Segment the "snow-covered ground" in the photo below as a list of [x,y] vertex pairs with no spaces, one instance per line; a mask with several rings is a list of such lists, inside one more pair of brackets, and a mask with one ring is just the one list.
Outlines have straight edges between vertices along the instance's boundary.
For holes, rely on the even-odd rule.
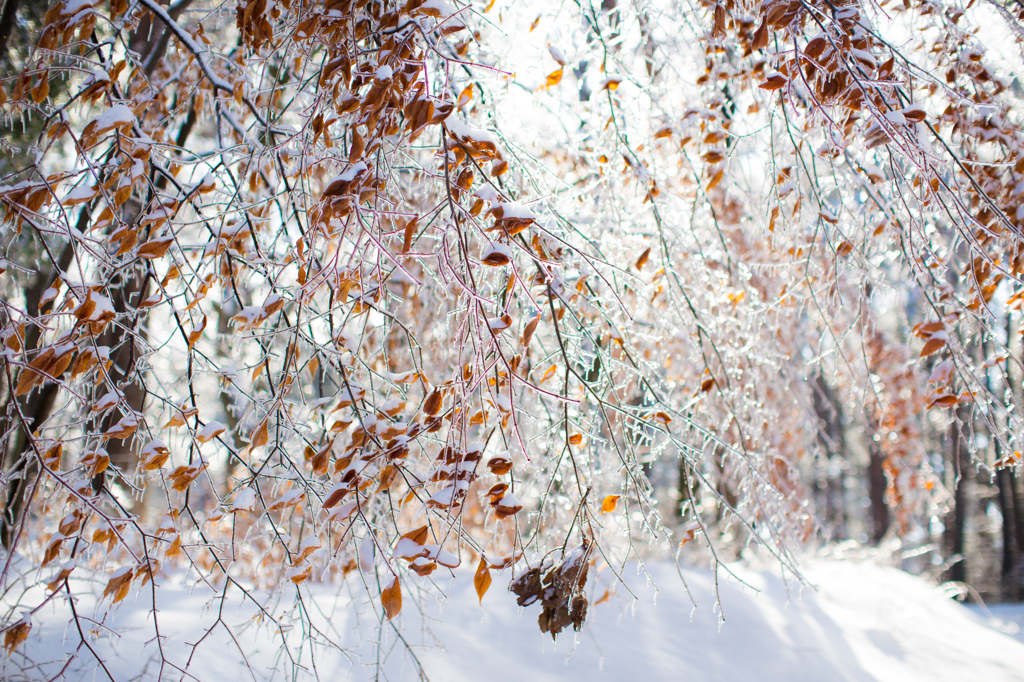
[[[634,602],[622,587],[614,597],[591,608],[588,624],[576,638],[568,631],[555,643],[536,628],[538,605],[521,610],[498,577],[479,607],[469,572],[439,586],[450,596],[441,604],[429,599],[421,615],[413,605],[413,586],[407,586],[406,605],[395,621],[409,649],[366,608],[354,609],[348,592],[319,585],[304,595],[304,603],[325,635],[346,649],[343,654],[311,646],[297,619],[287,634],[288,651],[283,650],[277,628],[254,621],[255,609],[234,603],[209,603],[209,593],[167,577],[158,593],[160,631],[165,658],[202,682],[253,679],[297,679],[286,673],[288,656],[296,657],[312,677],[328,680],[415,680],[418,670],[410,649],[430,680],[444,682],[479,680],[587,682],[736,681],[811,682],[876,680],[984,682],[1024,681],[1024,606],[969,609],[945,597],[939,589],[906,573],[865,563],[822,561],[805,566],[805,576],[815,587],[803,587],[772,572],[730,567],[747,585],[720,571],[719,593],[725,619],[721,624],[715,606],[713,574],[688,568],[680,573],[670,564],[647,565],[654,584],[631,568],[626,579],[638,599]],[[156,679],[158,668],[148,589],[136,596],[130,597],[106,617],[105,626],[122,633],[116,638],[95,624],[87,636],[114,680]],[[13,657],[0,663],[0,679],[49,679],[64,666],[64,652],[76,649],[80,640],[77,630],[65,627],[66,606],[46,607],[35,614],[29,640]],[[65,672],[66,679],[108,679],[85,648]],[[107,610],[84,596],[78,603],[78,612],[101,619]],[[191,652],[219,611],[229,628],[219,626]],[[282,595],[278,611],[294,609],[294,588]],[[607,569],[589,584],[600,597]],[[181,671],[165,666],[164,679],[183,679]],[[40,666],[19,671],[30,659]],[[242,652],[253,673],[245,670]]]

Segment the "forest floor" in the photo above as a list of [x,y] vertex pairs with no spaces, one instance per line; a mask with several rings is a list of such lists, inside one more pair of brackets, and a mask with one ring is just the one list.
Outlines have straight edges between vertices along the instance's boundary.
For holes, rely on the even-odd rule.
[[[420,667],[431,681],[578,682],[745,681],[773,682],[888,681],[1024,682],[1024,605],[964,607],[926,581],[898,570],[862,562],[817,560],[804,565],[806,585],[781,578],[778,572],[733,566],[718,572],[718,592],[724,621],[719,620],[713,572],[663,563],[647,564],[650,580],[631,565],[623,587],[605,602],[593,606],[582,633],[564,632],[555,643],[537,629],[538,604],[523,609],[502,589],[508,574],[498,575],[480,607],[469,571],[436,583],[449,597],[442,603],[429,596],[416,601],[416,585],[403,585],[405,606],[393,624],[382,625],[368,602],[357,608],[347,590],[320,584],[305,592],[302,604],[323,632],[344,649],[344,653],[311,646],[298,618],[294,589],[283,590],[277,612],[290,611],[294,628],[285,627],[286,651],[279,626],[257,623],[254,607],[242,605],[237,588],[222,608],[206,588],[186,584],[184,575],[164,577],[158,595],[158,620],[165,659],[189,672],[166,667],[160,675],[148,587],[111,609],[94,596],[103,583],[79,582],[78,612],[103,623],[82,626],[107,672],[81,644],[77,628],[67,626],[67,606],[55,600],[32,616],[33,628],[27,642],[12,656],[0,661],[0,680],[49,679],[63,668],[65,680],[197,679],[206,682],[307,679],[289,674],[288,656],[296,658],[314,680],[416,680]],[[608,569],[592,576],[587,591],[601,597],[612,578]],[[347,578],[354,593],[363,590],[358,573]],[[65,668],[66,654],[78,648],[79,658]],[[205,629],[215,623],[219,612],[223,621],[201,640]]]

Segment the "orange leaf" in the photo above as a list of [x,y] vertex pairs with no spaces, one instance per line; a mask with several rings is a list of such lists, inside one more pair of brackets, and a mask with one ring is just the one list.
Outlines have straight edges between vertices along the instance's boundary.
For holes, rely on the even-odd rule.
[[608,513],[612,512],[616,509],[618,500],[620,499],[620,495],[607,495],[602,502],[602,513]]
[[202,335],[207,323],[207,317],[203,315],[201,323],[196,327],[193,330],[189,335],[188,340],[188,349],[191,351]]
[[684,533],[680,542],[679,541],[679,546],[684,545],[694,539],[695,534],[700,530],[700,526],[694,521],[687,529]]
[[724,175],[724,169],[719,169],[712,178],[707,187],[705,191],[709,191],[718,185],[722,179]]
[[121,569],[108,582],[103,593],[103,598],[113,594],[113,603],[117,603],[125,598],[129,592],[133,575],[131,570]]
[[638,271],[642,269],[644,265],[648,262],[649,256],[650,256],[651,248],[647,248],[640,256],[636,262],[636,268]]
[[582,435],[577,433],[569,436],[568,440],[569,444],[574,445],[579,445],[582,441]]
[[770,77],[758,87],[761,89],[770,90],[777,90],[785,87],[787,81],[785,77],[777,74]]
[[22,643],[26,640],[31,629],[31,624],[27,622],[23,621],[8,629],[4,634],[4,647],[9,655]]
[[559,370],[557,365],[551,365],[548,369],[540,379],[540,383],[544,384],[543,383],[552,377],[555,376],[555,372]]
[[937,338],[930,338],[925,344],[920,353],[920,358],[934,353],[941,349],[945,344],[944,340]]
[[549,88],[559,84],[562,78],[564,69],[560,68],[555,71],[547,75],[546,79],[545,84],[542,88]]
[[250,437],[251,443],[251,448],[263,447],[268,440],[268,422],[265,418],[252,433]]
[[421,546],[425,545],[427,543],[429,527],[425,525],[406,533],[401,536],[403,538],[409,539]]
[[524,347],[529,345],[529,343],[540,319],[540,315],[538,315],[529,321],[525,327],[523,334],[523,340],[522,344]]
[[482,555],[477,570],[474,576],[474,584],[480,602],[482,605],[482,599],[491,584],[492,580],[488,566]]
[[393,619],[399,612],[402,606],[402,599],[399,578],[398,580],[397,574],[390,584],[383,589],[381,596],[382,604],[389,620]]

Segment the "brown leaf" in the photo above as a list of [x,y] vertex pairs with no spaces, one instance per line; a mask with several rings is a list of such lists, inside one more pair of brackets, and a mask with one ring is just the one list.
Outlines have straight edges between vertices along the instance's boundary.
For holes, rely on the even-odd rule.
[[562,78],[564,69],[560,68],[547,75],[543,88],[549,88],[559,84]]
[[540,319],[540,315],[538,315],[525,325],[523,335],[522,344],[524,347],[528,346],[531,339],[535,331]]
[[482,599],[492,582],[492,578],[487,563],[481,555],[481,557],[477,570],[474,576],[474,585],[479,599],[479,603],[482,604]]
[[933,394],[932,399],[929,401],[928,408],[939,407],[951,407],[959,403],[956,395],[946,393],[936,393],[938,394]]
[[709,191],[716,187],[720,183],[724,176],[724,168],[720,168],[714,175],[710,181],[705,191]]
[[775,74],[766,79],[765,81],[759,85],[759,88],[771,91],[780,89],[786,86],[787,81],[785,77],[779,74]]
[[124,599],[128,594],[130,588],[133,575],[132,570],[124,571],[122,568],[122,572],[118,573],[107,582],[102,597],[113,595],[113,603],[115,604]]
[[386,612],[387,618],[390,620],[399,613],[402,607],[402,598],[400,584],[397,574],[390,584],[384,588],[381,594],[382,604]]
[[636,262],[635,266],[638,271],[642,269],[644,265],[648,262],[651,250],[651,248],[647,248],[639,257]]
[[428,539],[429,527],[430,526],[424,525],[406,533],[401,536],[403,538],[409,539],[421,546],[425,545]]
[[27,622],[23,621],[5,631],[4,637],[4,647],[9,656],[20,644],[26,641],[31,629],[31,624]]
[[180,535],[176,535],[170,546],[165,550],[165,558],[171,558],[180,554],[181,554],[181,540]]
[[364,142],[362,137],[356,129],[352,129],[352,142],[349,155],[349,162],[353,164],[357,162],[362,156],[364,149]]
[[250,437],[251,444],[250,449],[261,447],[268,441],[268,420],[264,419],[253,431]]
[[427,414],[432,416],[437,415],[441,408],[443,401],[443,396],[440,389],[435,388],[428,396],[424,402],[423,411]]
[[938,351],[946,345],[945,340],[937,338],[930,338],[925,344],[920,353],[920,357],[924,357],[932,354]]
[[919,338],[928,338],[934,333],[945,330],[945,324],[942,320],[925,323],[921,323],[917,325],[912,329],[912,333]]
[[202,335],[207,323],[207,317],[203,314],[202,320],[199,326],[195,327],[188,337],[188,349],[191,351]]
[[408,222],[404,230],[403,253],[407,253],[410,249],[412,245],[412,240],[415,234],[417,227],[417,219],[414,218]]
[[140,246],[138,250],[138,257],[151,260],[164,256],[174,241],[173,237],[169,237],[162,239],[152,240]]
[[32,98],[36,104],[40,104],[48,97],[50,89],[49,84],[49,76],[48,71],[44,71],[40,76],[38,82],[31,92]]
[[488,461],[487,466],[494,475],[503,475],[508,473],[511,469],[513,465],[512,461],[504,457],[496,456]]

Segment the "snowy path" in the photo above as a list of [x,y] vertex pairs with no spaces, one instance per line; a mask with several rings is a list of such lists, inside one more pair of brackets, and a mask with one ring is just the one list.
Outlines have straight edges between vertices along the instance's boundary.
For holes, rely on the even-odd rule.
[[[686,570],[684,576],[698,607],[694,610],[673,566],[662,564],[649,566],[660,590],[654,605],[653,592],[640,577],[628,579],[639,598],[635,610],[620,595],[592,608],[590,621],[575,644],[570,632],[555,644],[536,628],[537,606],[521,610],[496,580],[480,609],[468,573],[444,587],[451,595],[443,605],[427,607],[430,633],[409,603],[399,617],[400,627],[433,682],[476,682],[486,680],[545,682],[654,682],[684,680],[691,682],[754,680],[761,682],[897,681],[1024,682],[1024,641],[1015,638],[1015,618],[1022,618],[1021,607],[997,607],[992,628],[984,616],[943,597],[935,587],[905,573],[864,564],[825,561],[808,567],[805,574],[819,589],[788,587],[776,574],[737,569],[738,573],[758,594],[730,579],[720,583],[726,621],[720,628],[713,608],[712,577],[708,571]],[[378,648],[366,640],[378,638],[377,621],[357,618],[335,592],[316,586],[317,604],[350,657],[315,650],[315,667],[322,680],[384,679],[415,680],[415,667],[385,628],[378,669]],[[137,603],[124,603],[107,623],[125,632],[119,640],[100,638],[95,645],[118,682],[143,675],[154,680],[156,668],[147,599],[140,597]],[[207,599],[166,581],[159,619],[169,660],[184,666],[191,644],[201,636],[200,623],[212,623],[215,616],[202,608]],[[26,652],[36,661],[50,664],[27,672],[30,679],[42,679],[63,666],[61,652],[77,645],[77,633],[64,631],[59,612],[51,608],[36,616]],[[218,628],[198,649],[187,670],[202,682],[253,679],[240,663],[241,657],[224,628]],[[234,631],[258,679],[290,679],[269,670],[284,661],[279,638],[251,626],[252,612],[235,606],[224,610],[229,624],[251,623]],[[87,655],[68,669],[66,679],[101,679]],[[308,646],[300,650],[301,631],[289,632],[292,650],[313,673]],[[0,665],[0,678],[23,679],[12,666],[25,660],[19,654]],[[181,674],[165,669],[164,679],[181,679]],[[436,641],[444,647],[417,645]]]

